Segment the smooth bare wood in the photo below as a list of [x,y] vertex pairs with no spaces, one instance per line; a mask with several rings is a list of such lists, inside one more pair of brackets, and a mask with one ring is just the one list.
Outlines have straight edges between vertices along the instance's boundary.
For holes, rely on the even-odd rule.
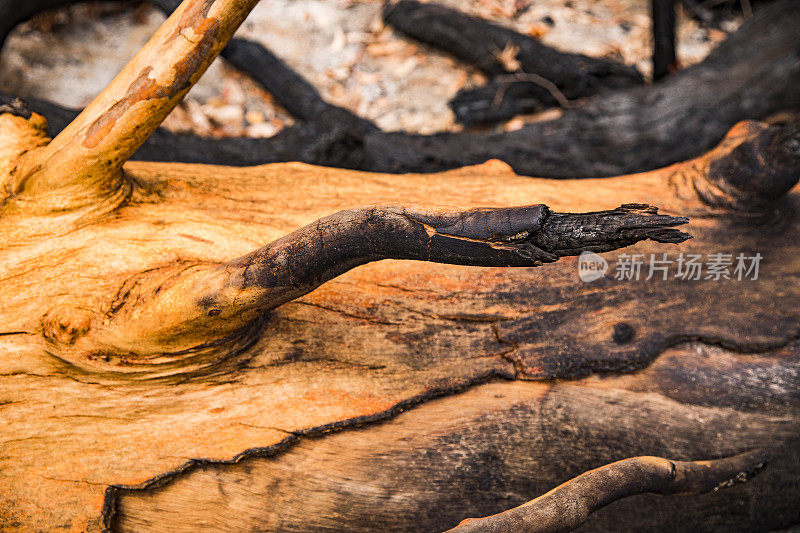
[[[99,203],[98,197],[117,196],[116,202],[124,201],[125,194],[119,190],[130,190],[130,185],[119,170],[157,128],[166,116],[181,100],[219,53],[258,0],[185,0],[148,42],[104,90],[62,131],[44,147],[31,150],[22,156],[14,172],[15,194],[38,197],[37,205],[60,209],[69,209]],[[54,189],[59,191],[57,195],[51,194]]]
[[[640,495],[620,500],[591,515],[582,531],[642,531],[779,529],[800,519],[793,497],[780,496],[794,491],[798,458],[796,376],[798,353],[796,343],[790,350],[769,356],[748,356],[698,345],[688,345],[669,350],[647,370],[626,377],[600,376],[577,381],[495,383],[478,386],[464,393],[427,402],[388,421],[320,437],[298,437],[286,448],[252,450],[231,463],[199,463],[148,484],[115,490],[113,528],[123,531],[157,531],[161,528],[195,529],[207,525],[230,531],[245,531],[253,528],[288,531],[441,531],[456,526],[466,516],[496,513],[522,503],[587,470],[639,453],[669,454],[684,461],[727,457],[763,444],[769,457],[765,468],[749,482],[700,495]],[[794,368],[788,382],[772,391],[783,400],[771,404],[760,400],[749,409],[736,408],[729,398],[757,397],[759,386],[777,383],[768,368]],[[672,398],[659,374],[677,372],[682,378],[669,383],[702,396],[701,402]],[[701,384],[727,389],[721,397],[702,390]]]

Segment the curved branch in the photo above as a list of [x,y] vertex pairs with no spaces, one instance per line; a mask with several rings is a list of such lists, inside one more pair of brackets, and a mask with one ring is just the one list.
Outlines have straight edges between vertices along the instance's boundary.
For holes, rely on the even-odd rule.
[[800,119],[789,123],[771,126],[753,121],[743,121],[730,130],[723,142],[704,156],[679,166],[669,178],[677,196],[685,200],[694,198],[700,201],[701,211],[708,213],[717,211],[757,218],[769,218],[784,196],[793,188],[800,178]]
[[613,210],[579,214],[553,213],[544,205],[508,208],[477,209],[461,212],[428,212],[399,207],[372,207],[339,212],[306,226],[254,252],[223,265],[183,264],[146,272],[125,285],[108,315],[95,321],[99,325],[76,343],[72,337],[61,343],[65,359],[79,360],[88,353],[123,356],[138,369],[155,360],[172,362],[199,348],[233,339],[266,312],[314,290],[319,285],[361,264],[384,259],[407,259],[462,265],[489,266],[537,266],[588,250],[599,252],[617,249],[645,239],[678,244],[690,236],[672,228],[687,222],[687,218],[658,215],[656,208],[632,203]]
[[766,460],[766,454],[759,449],[721,459],[691,462],[669,460],[657,457],[643,456],[626,459],[594,469],[566,482],[547,493],[525,504],[491,516],[463,521],[448,533],[549,533],[570,531],[578,527],[594,512],[617,500],[634,495],[646,493],[667,494],[700,493],[714,491],[748,480],[762,469]]

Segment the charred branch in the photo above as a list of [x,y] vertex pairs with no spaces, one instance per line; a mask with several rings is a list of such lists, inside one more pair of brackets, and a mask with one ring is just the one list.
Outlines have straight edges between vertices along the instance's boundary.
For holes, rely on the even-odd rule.
[[461,212],[428,212],[399,207],[373,207],[339,212],[300,229],[252,253],[222,265],[185,265],[146,273],[121,291],[121,304],[113,307],[110,316],[78,342],[71,338],[62,349],[63,357],[79,362],[86,353],[125,354],[138,371],[150,358],[184,358],[186,354],[237,339],[237,335],[268,311],[308,293],[329,280],[357,266],[384,259],[405,259],[472,266],[537,266],[588,250],[599,252],[616,249],[647,239],[665,243],[680,243],[690,236],[673,228],[686,223],[688,219],[657,214],[657,209],[642,205],[625,205],[615,210],[581,214],[553,213],[544,204],[526,207],[479,209]]
[[[436,4],[423,4],[413,0],[404,0],[386,8],[384,14],[385,22],[404,34],[453,54],[457,58],[476,66],[489,75],[500,75],[520,71],[539,75],[553,83],[569,98],[591,95],[602,89],[616,89],[641,84],[644,80],[635,68],[604,59],[593,58],[585,55],[563,53],[543,44],[537,40],[514,31]],[[502,54],[504,50],[515,52],[509,55],[510,61]]]
[[652,31],[653,39],[653,79],[658,80],[676,71],[678,67],[675,39],[675,0],[651,0]]

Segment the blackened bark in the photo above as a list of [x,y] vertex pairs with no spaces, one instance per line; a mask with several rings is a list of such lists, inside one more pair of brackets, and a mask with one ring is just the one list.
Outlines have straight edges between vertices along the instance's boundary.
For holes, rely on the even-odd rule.
[[408,259],[451,264],[478,266],[537,266],[586,251],[602,252],[617,249],[648,239],[663,243],[681,243],[691,236],[673,228],[688,222],[687,218],[659,215],[655,207],[630,203],[613,210],[587,213],[553,213],[544,205],[522,207],[477,209],[461,212],[433,213],[398,207],[364,208],[339,212],[319,220],[222,267],[227,273],[241,271],[241,281],[236,277],[237,288],[254,287],[279,291],[280,299],[264,303],[271,308],[303,295],[329,280],[359,265],[382,259]]
[[642,77],[635,68],[611,61],[578,54],[570,54],[558,51],[532,38],[474,17],[434,4],[422,4],[413,0],[404,0],[386,8],[384,14],[385,22],[406,35],[451,53],[462,60],[475,65],[489,75],[498,75],[516,71],[501,59],[500,53],[507,48],[516,49],[515,59],[519,62],[519,70],[540,75],[554,83],[570,98],[596,93],[601,88],[620,88],[642,83]]
[[[405,0],[385,8],[384,21],[406,35],[446,51],[462,60],[475,65],[493,78],[486,87],[463,90],[449,103],[458,121],[468,126],[500,122],[516,115],[555,105],[563,105],[563,101],[594,95],[602,90],[623,88],[641,84],[644,80],[636,69],[613,61],[557,51],[528,36],[436,4],[422,4],[413,0]],[[512,72],[532,74],[541,78],[540,82],[509,78],[503,75]],[[561,93],[561,98],[554,98],[553,92]],[[509,65],[509,58],[519,65]]]
[[[299,97],[295,112],[316,116],[315,120],[288,128],[270,139],[215,139],[176,135],[159,129],[138,152],[135,158],[158,161],[207,163],[245,166],[272,162],[293,161],[379,172],[434,172],[482,162],[494,158],[506,161],[519,174],[555,178],[603,177],[645,171],[696,156],[718,143],[732,125],[742,120],[763,118],[774,112],[800,106],[800,50],[797,45],[800,10],[793,9],[791,1],[780,1],[764,9],[710,54],[702,63],[681,71],[652,86],[635,87],[602,94],[563,111],[561,118],[529,124],[517,131],[498,133],[447,133],[427,136],[384,132],[345,110],[316,102],[313,93],[301,87],[306,83],[292,72],[292,80],[276,81],[274,87],[290,86]],[[41,102],[28,101],[32,110],[41,111],[51,122],[51,134],[56,132],[72,111]],[[251,54],[243,54],[243,62],[257,64]],[[256,49],[245,45],[239,51]]]
[[651,0],[652,31],[653,39],[653,79],[658,80],[676,71],[678,66],[676,54],[675,35],[675,0]]
[[494,77],[481,87],[460,90],[448,104],[459,122],[467,126],[494,124],[507,120],[517,115],[535,112],[554,106],[568,106],[569,102],[555,85],[535,75],[521,73]]

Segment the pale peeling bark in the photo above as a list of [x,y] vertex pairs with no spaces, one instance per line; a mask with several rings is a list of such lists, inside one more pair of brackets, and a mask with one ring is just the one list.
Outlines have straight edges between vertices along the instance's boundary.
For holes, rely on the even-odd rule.
[[[37,205],[50,205],[54,209],[68,209],[98,202],[98,198],[116,196],[122,202],[126,194],[119,194],[121,189],[131,189],[121,172],[122,166],[157,128],[170,111],[176,106],[221,50],[258,0],[187,0],[168,19],[153,37],[98,97],[74,120],[45,147],[28,152],[15,171],[15,192],[38,198]],[[50,193],[55,190],[60,191],[55,197]]]

